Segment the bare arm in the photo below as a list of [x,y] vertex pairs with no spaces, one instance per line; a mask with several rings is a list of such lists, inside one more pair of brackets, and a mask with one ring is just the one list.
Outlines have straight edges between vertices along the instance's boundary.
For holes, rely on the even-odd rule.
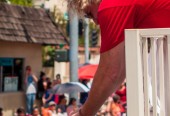
[[[108,100],[108,105],[107,103],[106,111],[110,113],[111,111],[111,105],[113,100]],[[113,99],[111,98],[109,97],[109,99]]]
[[45,100],[48,101],[53,97],[53,94],[49,94],[51,95]]
[[34,75],[32,75],[34,82],[38,83],[36,82],[38,82],[38,78]]
[[115,91],[116,91],[124,80],[125,78],[125,53],[124,42],[122,42],[114,48],[106,52],[101,54],[101,57],[98,69],[95,75],[94,79],[89,96],[87,100],[81,110],[81,112],[83,115],[84,116],[91,116],[95,115],[98,110],[108,97]]
[[46,100],[45,98],[45,94],[43,94],[42,99],[43,104],[45,104]]
[[44,105],[47,101],[49,101],[53,96],[53,94],[50,94],[48,98],[45,98],[45,93],[44,92],[42,99]]

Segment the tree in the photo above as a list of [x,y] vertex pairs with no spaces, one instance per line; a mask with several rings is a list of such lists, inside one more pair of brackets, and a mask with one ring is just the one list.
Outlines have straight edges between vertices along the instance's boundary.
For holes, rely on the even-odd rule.
[[52,17],[57,24],[58,26],[59,24],[59,26],[66,35],[66,31],[68,20],[69,19],[65,19],[64,15],[61,11],[57,6],[54,6],[53,12],[51,12],[52,16]]
[[47,46],[43,46],[42,59],[43,57],[43,66],[46,67],[53,67],[54,66],[55,52],[55,46],[51,46],[49,45]]
[[29,7],[33,6],[33,0],[0,0],[0,2],[8,3],[17,5],[26,6],[31,6]]
[[[12,4],[24,6],[31,6],[29,7],[33,6],[33,0],[8,0],[8,1]],[[7,0],[3,0],[3,1],[7,1]]]

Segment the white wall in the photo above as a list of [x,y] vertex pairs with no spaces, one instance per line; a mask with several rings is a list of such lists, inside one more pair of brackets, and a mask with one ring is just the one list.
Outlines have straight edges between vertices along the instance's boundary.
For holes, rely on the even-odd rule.
[[[39,74],[42,69],[42,48],[40,44],[31,44],[27,43],[11,42],[6,42],[0,41],[0,57],[4,57],[19,58],[23,58],[24,60],[24,67],[23,67],[24,69],[26,65],[30,65],[31,66],[34,73],[38,76],[39,76]],[[17,108],[21,107],[25,107],[25,94],[22,90],[22,92],[10,92],[0,93],[0,107],[3,107],[4,111],[4,116],[13,116],[13,115]],[[23,77],[24,79],[24,74]]]

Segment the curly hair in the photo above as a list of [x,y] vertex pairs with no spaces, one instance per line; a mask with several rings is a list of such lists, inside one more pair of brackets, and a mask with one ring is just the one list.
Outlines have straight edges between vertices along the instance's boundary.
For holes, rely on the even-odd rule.
[[97,4],[102,0],[67,0],[68,4],[68,9],[69,9],[73,10],[79,14],[82,14],[83,13],[83,9],[86,4]]

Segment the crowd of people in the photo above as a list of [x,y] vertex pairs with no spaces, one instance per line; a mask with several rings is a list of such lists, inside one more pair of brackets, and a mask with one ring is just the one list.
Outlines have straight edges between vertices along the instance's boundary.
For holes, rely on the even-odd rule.
[[[77,101],[75,98],[70,98],[68,106],[67,103],[66,97],[64,94],[62,95],[55,94],[51,92],[52,87],[58,85],[56,84],[61,84],[61,79],[60,74],[57,74],[53,81],[51,78],[47,77],[45,73],[44,72],[40,72],[40,74],[39,78],[33,74],[31,66],[26,66],[25,75],[25,80],[24,80],[26,88],[25,92],[26,96],[26,109],[23,107],[19,107],[15,112],[13,115],[16,116],[66,116],[72,111],[73,111],[78,108]],[[4,109],[0,107],[0,116],[4,116],[3,110]]]
[[126,116],[127,107],[126,100],[126,83],[124,82],[119,89],[120,90],[118,90],[109,97],[100,109],[97,114],[97,116]]
[[[51,89],[58,84],[61,84],[61,78],[60,74],[57,74],[53,81],[49,77],[48,78],[44,72],[40,72],[40,75],[38,79],[34,74],[33,76],[32,70],[30,66],[26,66],[26,76],[25,80],[26,90],[26,110],[22,107],[18,108],[15,113],[14,115],[17,116],[69,116],[70,113],[80,108],[85,102],[88,96],[88,93],[80,93],[80,98],[78,102],[76,98],[70,98],[68,102],[67,99],[65,95],[64,94],[60,95],[52,93]],[[124,113],[126,113],[126,86],[124,82],[119,89],[112,95],[110,96],[106,102],[101,108],[96,115],[99,116],[123,116]],[[87,87],[88,87],[88,84],[89,80],[80,80],[81,83]],[[3,110],[4,109],[0,108],[0,116],[3,116]],[[38,104],[35,105],[35,99]]]
[[[59,95],[51,92],[52,88],[58,84],[61,84],[61,78],[60,74],[57,74],[53,81],[43,72],[41,72],[38,81],[37,78],[34,74],[33,76],[33,74],[30,66],[27,66],[26,69],[26,78],[25,80],[27,88],[26,90],[26,94],[27,108],[25,112],[25,115],[32,116],[67,116],[70,112],[79,107],[78,103],[77,105],[77,100],[74,98],[70,98],[68,106],[67,104],[67,100],[65,94]],[[39,104],[38,107],[33,107],[35,102],[35,97]],[[33,98],[29,99],[31,95],[31,97]]]

